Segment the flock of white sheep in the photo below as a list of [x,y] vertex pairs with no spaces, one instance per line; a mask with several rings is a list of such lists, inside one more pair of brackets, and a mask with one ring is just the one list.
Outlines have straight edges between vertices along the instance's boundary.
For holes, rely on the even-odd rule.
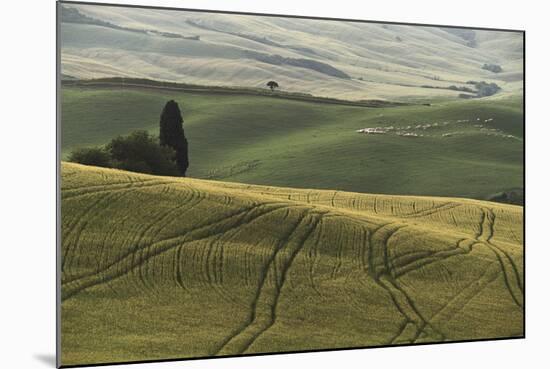
[[[420,131],[433,130],[431,129],[447,126],[453,124],[468,123],[472,122],[468,119],[461,119],[453,122],[449,121],[418,124],[399,127],[390,126],[380,127],[369,127],[356,130],[357,133],[371,135],[392,134],[404,137],[422,137],[427,136],[432,137],[437,135],[434,134],[430,135],[426,135]],[[474,124],[473,127],[477,128],[487,135],[508,138],[518,138],[514,136],[503,132],[495,128],[489,128],[481,123],[489,123],[495,120],[492,118],[483,119],[478,117],[473,121],[479,124]],[[440,137],[449,137],[466,133],[459,131],[451,132],[442,133]]]

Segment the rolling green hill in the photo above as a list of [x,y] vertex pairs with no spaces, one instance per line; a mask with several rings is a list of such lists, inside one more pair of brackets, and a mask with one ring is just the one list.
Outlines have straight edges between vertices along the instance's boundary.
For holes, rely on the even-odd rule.
[[262,186],[186,178],[158,177],[62,162],[61,172],[62,280],[61,361],[63,365],[347,347],[523,336],[523,207],[457,198],[394,196]]
[[[370,108],[230,93],[222,94],[209,91],[185,91],[130,87],[86,87],[64,86],[62,90],[62,148],[64,158],[74,147],[107,144],[113,137],[146,128],[157,135],[160,111],[168,99],[175,99],[182,109],[190,151],[190,167],[187,174],[191,177],[268,185],[407,195],[455,196],[483,199],[500,192],[523,187],[523,109],[521,97],[497,95],[487,98],[434,103],[430,106],[419,105],[394,107]],[[362,134],[355,131],[368,127],[380,127],[391,130],[383,134]]]

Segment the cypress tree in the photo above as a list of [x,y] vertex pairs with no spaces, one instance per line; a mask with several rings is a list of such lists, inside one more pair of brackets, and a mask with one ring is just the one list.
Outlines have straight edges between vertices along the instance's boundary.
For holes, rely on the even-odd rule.
[[176,153],[175,157],[176,163],[182,176],[184,176],[189,165],[188,156],[188,143],[184,133],[182,116],[178,105],[174,100],[170,100],[166,104],[162,111],[160,118],[160,128],[159,137],[161,145],[171,147]]

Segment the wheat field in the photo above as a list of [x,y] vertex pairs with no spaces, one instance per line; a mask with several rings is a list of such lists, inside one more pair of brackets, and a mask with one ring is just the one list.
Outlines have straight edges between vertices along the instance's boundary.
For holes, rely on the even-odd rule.
[[62,162],[62,228],[62,357],[62,365],[244,354],[523,336],[523,207],[457,198],[397,196],[262,186],[183,178],[153,176]]

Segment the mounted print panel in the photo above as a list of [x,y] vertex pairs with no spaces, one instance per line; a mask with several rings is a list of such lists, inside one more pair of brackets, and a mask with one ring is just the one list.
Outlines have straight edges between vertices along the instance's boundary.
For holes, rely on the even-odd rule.
[[59,365],[70,366],[373,347],[524,337],[524,32],[406,24],[59,2],[58,6],[60,174],[59,317]]

